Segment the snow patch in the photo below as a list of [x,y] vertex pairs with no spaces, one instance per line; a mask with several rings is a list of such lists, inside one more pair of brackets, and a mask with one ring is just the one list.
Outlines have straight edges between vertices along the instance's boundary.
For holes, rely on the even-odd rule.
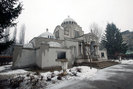
[[23,69],[19,69],[13,70],[11,69],[12,65],[12,62],[10,65],[6,65],[0,66],[0,75],[9,75],[16,74],[14,75],[18,74],[22,74],[27,72],[27,71]]
[[122,60],[121,63],[124,64],[133,64],[133,60],[131,59],[129,60]]
[[0,73],[0,75],[9,75],[16,74],[14,75],[18,74],[21,74],[26,73],[28,72],[22,69],[16,69],[18,70],[13,70],[7,71]]
[[[89,66],[77,66],[79,67],[75,67],[71,68],[71,69],[72,72],[76,72],[77,69],[81,69],[81,72],[77,72],[77,76],[76,79],[83,79],[92,77],[97,71],[97,69],[88,67]],[[68,74],[72,73],[70,72],[69,71],[70,69],[67,70]],[[71,77],[74,78],[76,77]]]
[[10,70],[12,65],[3,65],[5,66],[0,66],[0,72],[7,70]]

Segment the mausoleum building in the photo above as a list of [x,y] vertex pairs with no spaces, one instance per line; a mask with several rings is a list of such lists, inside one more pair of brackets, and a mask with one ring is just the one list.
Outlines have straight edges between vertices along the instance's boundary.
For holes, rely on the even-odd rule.
[[81,27],[77,24],[77,22],[72,19],[73,18],[68,17],[61,23],[62,24],[55,27],[53,34],[49,32],[48,33],[48,29],[43,33],[37,37],[34,37],[28,44],[21,46],[23,45],[16,45],[14,49],[13,60],[13,67],[16,68],[31,67],[35,66],[40,68],[43,69],[53,68],[57,68],[61,66],[61,64],[60,60],[63,60],[68,62],[68,66],[70,67],[73,66],[74,63],[89,62],[90,60],[90,59],[94,61],[101,60],[107,60],[107,55],[106,50],[99,50],[99,44],[98,37],[94,34],[92,32],[90,33],[84,34],[84,32]]

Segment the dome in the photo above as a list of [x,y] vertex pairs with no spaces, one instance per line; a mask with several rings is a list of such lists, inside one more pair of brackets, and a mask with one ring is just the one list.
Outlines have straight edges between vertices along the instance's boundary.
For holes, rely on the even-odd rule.
[[73,19],[68,16],[62,23],[62,24],[73,23],[71,24],[76,24],[76,23]]
[[55,37],[52,33],[48,32],[48,29],[46,29],[46,32],[45,32],[38,36],[38,37],[51,38],[55,38]]
[[68,16],[63,22],[71,21],[75,22],[73,19]]

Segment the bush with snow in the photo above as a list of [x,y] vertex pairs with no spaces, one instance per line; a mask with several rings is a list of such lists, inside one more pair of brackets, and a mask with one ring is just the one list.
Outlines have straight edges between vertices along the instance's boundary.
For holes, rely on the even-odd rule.
[[[20,75],[20,74],[13,77],[14,78],[9,79],[10,83],[10,86],[15,89],[15,88],[26,89],[41,89],[46,87],[47,85],[59,83],[60,82],[66,80],[66,81],[72,79],[83,79],[88,78],[95,74],[97,71],[98,70],[94,68],[90,69],[90,67],[84,66],[80,66],[78,67],[74,67],[70,69],[65,70],[67,71],[67,75],[66,73],[64,76],[63,71],[45,72],[47,73],[33,72],[28,73],[30,72],[23,70],[23,72],[21,68],[21,70],[22,75]],[[21,71],[20,70],[14,70],[17,74],[17,71]],[[25,74],[22,73],[24,72]]]

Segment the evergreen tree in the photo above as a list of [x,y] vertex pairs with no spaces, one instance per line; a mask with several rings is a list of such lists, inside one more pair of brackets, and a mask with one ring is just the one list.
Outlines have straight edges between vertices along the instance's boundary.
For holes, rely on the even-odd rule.
[[4,42],[1,40],[8,36],[8,34],[5,35],[4,33],[4,29],[8,29],[6,28],[14,26],[16,25],[16,22],[15,21],[21,12],[22,10],[22,5],[19,1],[18,3],[18,0],[0,0],[0,53],[8,48],[13,42],[14,41],[10,41]]
[[121,35],[120,31],[116,26],[115,24],[111,23],[112,24],[107,24],[106,30],[105,31],[105,35],[102,40],[102,43],[107,50],[108,57],[111,58],[117,58],[115,56],[116,54],[125,53],[127,49],[127,47],[125,43],[123,43],[122,35]]

